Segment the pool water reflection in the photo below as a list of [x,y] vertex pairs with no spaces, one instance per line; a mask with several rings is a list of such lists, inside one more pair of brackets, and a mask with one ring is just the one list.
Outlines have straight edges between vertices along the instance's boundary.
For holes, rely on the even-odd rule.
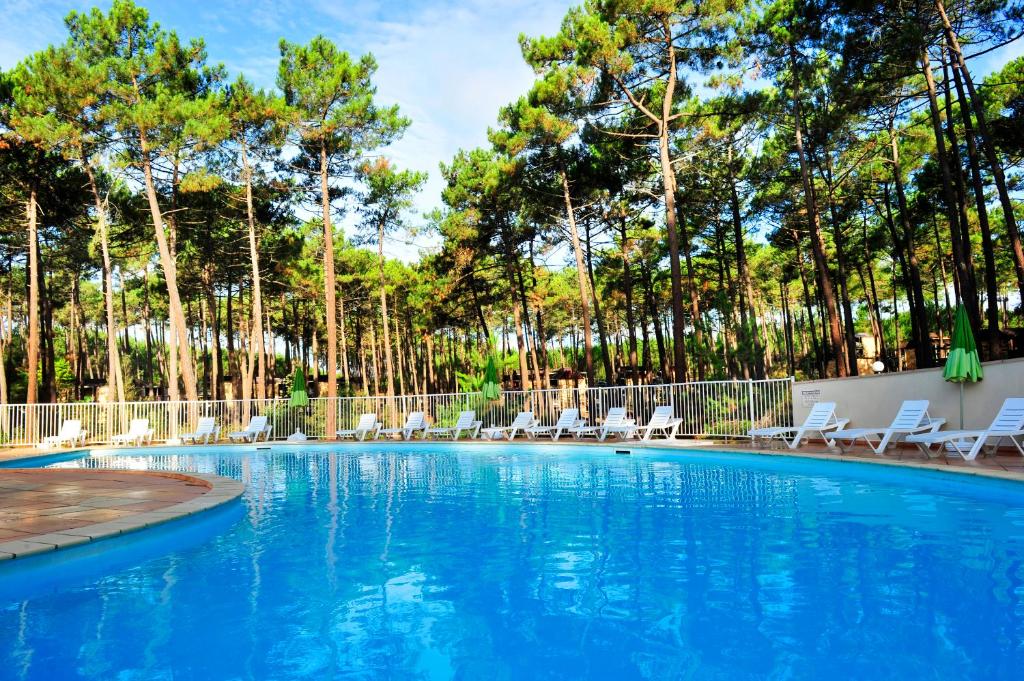
[[39,679],[489,678],[494,679],[654,678],[661,679],[1004,679],[1018,678],[1024,661],[1024,486],[876,467],[747,456],[633,450],[631,457],[583,447],[383,445],[260,449],[206,448],[117,453],[53,464],[64,467],[130,467],[219,473],[246,482],[240,517],[197,542],[168,542],[165,553],[146,553],[84,576],[74,560],[37,568],[51,587],[0,602],[0,678]]

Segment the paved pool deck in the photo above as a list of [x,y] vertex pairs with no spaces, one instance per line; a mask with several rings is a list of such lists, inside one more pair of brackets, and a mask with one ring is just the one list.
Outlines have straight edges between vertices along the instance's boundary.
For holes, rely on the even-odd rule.
[[22,468],[0,468],[0,561],[56,550],[139,530],[213,508],[240,496],[245,488],[240,482],[219,476],[141,471]]

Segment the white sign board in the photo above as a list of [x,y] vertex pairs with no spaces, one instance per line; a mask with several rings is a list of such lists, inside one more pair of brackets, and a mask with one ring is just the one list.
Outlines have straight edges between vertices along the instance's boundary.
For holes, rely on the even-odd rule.
[[821,389],[801,389],[800,391],[802,407],[811,407],[816,403],[820,401],[821,395]]

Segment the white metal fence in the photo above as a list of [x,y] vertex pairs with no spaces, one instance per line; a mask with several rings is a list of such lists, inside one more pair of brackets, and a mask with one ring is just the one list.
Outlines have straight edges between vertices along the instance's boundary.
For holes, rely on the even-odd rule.
[[640,424],[646,423],[656,406],[671,405],[683,422],[678,434],[690,437],[743,437],[752,426],[792,426],[792,378],[745,381],[717,381],[651,385],[577,388],[570,386],[547,390],[503,392],[498,400],[488,400],[479,393],[470,393],[364,397],[312,398],[306,408],[289,408],[287,399],[174,402],[85,403],[18,405],[0,405],[0,446],[25,446],[40,443],[43,437],[57,433],[63,421],[77,418],[88,432],[88,442],[108,443],[114,435],[125,432],[131,419],[148,418],[156,441],[164,441],[193,430],[199,416],[214,416],[223,434],[244,428],[252,414],[266,415],[273,428],[272,439],[282,439],[299,429],[311,438],[325,438],[329,412],[333,410],[337,428],[352,428],[362,413],[374,412],[385,425],[401,425],[409,412],[422,411],[437,425],[452,425],[461,410],[473,409],[485,426],[509,424],[519,411],[531,410],[542,423],[554,423],[562,408],[578,408],[582,417],[596,424],[611,407],[623,407]]

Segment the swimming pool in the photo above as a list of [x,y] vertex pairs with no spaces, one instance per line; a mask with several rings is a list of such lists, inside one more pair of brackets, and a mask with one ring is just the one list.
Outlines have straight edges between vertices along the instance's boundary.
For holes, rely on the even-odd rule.
[[200,448],[120,452],[54,463],[59,466],[151,468],[216,473],[244,480],[248,488],[239,506],[110,542],[103,552],[41,561],[31,558],[0,563],[0,679],[299,679],[303,678],[532,679],[612,678],[707,679],[1021,679],[1024,652],[1024,484],[888,467],[759,456],[633,449],[628,457],[608,448],[374,443],[332,447]]

